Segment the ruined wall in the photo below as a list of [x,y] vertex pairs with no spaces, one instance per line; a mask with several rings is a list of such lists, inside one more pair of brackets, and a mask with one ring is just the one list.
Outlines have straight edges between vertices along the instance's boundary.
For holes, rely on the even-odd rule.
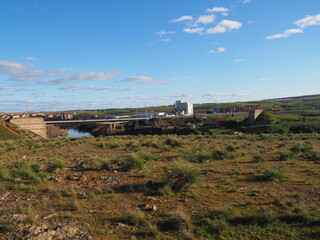
[[11,119],[10,122],[24,129],[26,129],[35,133],[44,138],[48,138],[47,137],[46,125],[43,118],[19,118],[17,119]]

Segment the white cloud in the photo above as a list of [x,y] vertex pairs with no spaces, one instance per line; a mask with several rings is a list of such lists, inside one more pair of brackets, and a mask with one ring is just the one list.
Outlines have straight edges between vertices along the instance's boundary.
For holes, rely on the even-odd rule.
[[66,72],[71,71],[71,69],[63,68],[43,71],[39,71],[31,70],[35,66],[31,64],[23,64],[13,61],[3,60],[1,61],[0,62],[0,73],[4,74],[9,76],[9,80],[22,82],[25,81],[35,81],[44,78],[57,76],[61,74]]
[[204,95],[204,97],[209,99],[216,100],[234,100],[236,99],[250,97],[254,95],[250,93],[240,93],[242,92],[236,93],[219,93],[215,92],[217,93],[209,93]]
[[60,90],[69,91],[89,90],[102,91],[133,91],[138,89],[136,87],[126,88],[108,87],[94,87],[90,86],[72,85],[68,85],[70,86],[66,86],[59,88]]
[[227,12],[230,10],[228,8],[220,7],[215,7],[213,8],[205,10],[208,12]]
[[199,33],[203,31],[205,29],[202,27],[198,27],[200,28],[185,28],[184,27],[183,32],[194,34],[195,33]]
[[243,24],[237,21],[223,20],[216,26],[212,28],[207,29],[206,32],[207,34],[211,34],[224,33],[228,31],[229,31],[241,28]]
[[167,35],[171,35],[177,33],[174,31],[165,31],[164,30],[154,33],[159,36]]
[[120,80],[115,81],[118,82],[128,82],[141,84],[148,85],[155,85],[164,84],[165,82],[154,80],[153,78],[145,76],[133,76],[135,77],[131,77]]
[[281,38],[286,38],[293,34],[302,33],[303,33],[303,30],[301,29],[288,29],[281,33],[273,35],[268,36],[264,39],[269,40],[271,40]]
[[196,26],[200,24],[207,25],[210,23],[213,23],[215,21],[216,17],[216,16],[212,14],[210,15],[203,15],[199,16],[199,18],[195,21],[194,26]]
[[33,61],[37,59],[33,57],[26,57],[25,60],[29,61]]
[[310,26],[320,25],[320,14],[316,14],[318,15],[310,16],[306,16],[305,18],[298,20],[295,22],[293,23],[296,25],[300,27],[300,28],[304,28]]
[[179,17],[181,18],[171,20],[170,22],[174,22],[172,23],[186,21],[190,21],[194,18],[192,16],[186,15],[184,16]]
[[264,82],[269,81],[271,79],[269,78],[262,78],[257,81]]
[[54,77],[59,75],[63,73],[71,71],[71,69],[61,68],[63,69],[57,69],[42,71],[24,71],[14,74],[11,78],[10,76],[10,80],[14,81],[18,81],[22,82],[27,81],[35,81],[44,78],[50,77]]
[[216,50],[210,50],[209,53],[216,54],[221,53],[227,51],[227,49],[223,47],[220,47]]
[[239,58],[234,60],[236,63],[244,62],[245,60],[246,59]]
[[320,25],[320,14],[316,14],[318,15],[310,16],[306,16],[305,18],[295,21],[294,24],[300,28],[298,28],[285,30],[284,32],[277,34],[268,36],[264,39],[271,40],[281,38],[286,38],[293,34],[302,33],[304,33],[303,29],[307,27],[312,26]]
[[25,71],[34,66],[32,65],[24,65],[14,61],[5,60],[1,60],[3,61],[0,61],[0,73],[9,74],[15,74],[20,72]]
[[252,1],[250,0],[240,0],[242,3],[247,4],[245,3],[250,3]]
[[116,77],[119,75],[119,72],[112,72],[108,73],[100,72],[101,73],[93,72],[81,72],[75,75],[61,78],[57,79],[49,80],[42,81],[41,83],[47,85],[55,85],[59,84],[70,83],[78,81],[88,81],[105,80]]
[[0,87],[0,90],[9,90],[13,87],[7,86],[2,86],[4,87]]
[[160,40],[163,42],[170,42],[172,40],[169,38],[164,38]]
[[192,97],[192,94],[183,93],[180,93],[171,95],[158,96],[154,97],[154,99],[162,101],[164,100],[168,100],[168,98],[171,102],[172,99],[179,99],[183,98]]

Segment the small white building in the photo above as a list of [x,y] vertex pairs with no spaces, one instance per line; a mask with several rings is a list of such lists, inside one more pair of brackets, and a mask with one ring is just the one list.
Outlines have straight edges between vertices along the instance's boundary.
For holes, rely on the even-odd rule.
[[193,113],[193,104],[187,102],[183,102],[180,100],[175,102],[175,107],[174,111],[177,113],[181,113],[181,115],[192,115]]

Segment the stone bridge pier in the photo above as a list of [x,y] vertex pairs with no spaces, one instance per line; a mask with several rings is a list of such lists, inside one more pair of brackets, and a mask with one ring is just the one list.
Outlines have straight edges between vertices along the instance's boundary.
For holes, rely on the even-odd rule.
[[19,118],[17,119],[12,119],[11,118],[10,123],[17,125],[23,129],[25,129],[35,133],[36,134],[44,138],[48,138],[47,137],[46,123],[45,123],[43,118]]

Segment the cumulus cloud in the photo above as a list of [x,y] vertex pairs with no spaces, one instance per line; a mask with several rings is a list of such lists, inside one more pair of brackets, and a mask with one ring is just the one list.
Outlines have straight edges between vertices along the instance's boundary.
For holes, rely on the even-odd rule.
[[304,28],[310,26],[320,25],[320,14],[316,14],[318,15],[311,16],[307,16],[304,18],[296,21],[293,23],[301,28]]
[[301,33],[305,32],[301,29],[288,29],[281,33],[273,35],[268,36],[264,39],[269,40],[271,40],[281,38],[286,38],[293,34]]
[[171,20],[170,22],[174,23],[178,22],[189,21],[193,20],[193,17],[188,15],[184,15],[186,16],[181,16],[180,18]]
[[50,85],[56,85],[61,84],[70,83],[78,81],[88,81],[105,80],[116,77],[119,75],[119,72],[112,72],[108,73],[100,72],[101,73],[93,72],[81,72],[75,75],[61,78],[50,80],[46,80],[41,82],[41,84]]
[[203,15],[199,16],[197,20],[195,21],[194,26],[196,26],[200,24],[207,25],[214,22],[216,20],[216,16],[212,14],[210,15]]
[[207,34],[211,34],[224,33],[228,31],[230,31],[238,29],[242,27],[242,23],[241,23],[237,21],[226,20],[222,20],[218,25],[212,28],[207,29],[206,32]]
[[177,33],[174,31],[165,31],[164,30],[154,33],[159,36],[167,35],[171,35]]
[[208,12],[227,12],[230,10],[228,8],[222,7],[214,7],[210,9],[205,10]]
[[202,31],[206,28],[200,27],[198,28],[184,28],[183,31],[184,32],[193,34],[198,33],[204,32]]
[[209,53],[216,54],[221,53],[227,51],[227,49],[223,47],[220,47],[216,50],[210,50]]
[[320,25],[320,14],[316,14],[318,15],[310,16],[306,16],[305,18],[295,21],[294,24],[300,28],[298,28],[285,30],[285,31],[281,33],[268,36],[264,39],[268,40],[271,40],[281,38],[286,38],[293,34],[302,33],[304,33],[303,29],[307,27],[312,26]]
[[144,76],[133,76],[135,77],[131,77],[120,80],[115,81],[118,82],[128,82],[140,84],[149,85],[158,85],[166,83],[162,81],[158,81],[150,77]]

